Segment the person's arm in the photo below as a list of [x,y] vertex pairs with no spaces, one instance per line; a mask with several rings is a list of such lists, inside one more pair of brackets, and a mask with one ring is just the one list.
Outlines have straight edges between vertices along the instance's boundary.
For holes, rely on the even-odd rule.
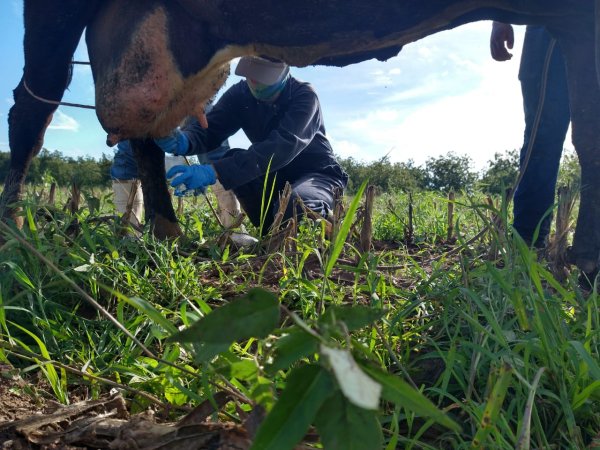
[[265,140],[253,144],[245,151],[236,152],[232,156],[218,160],[213,163],[223,186],[228,190],[237,187],[266,174],[267,170],[276,171],[287,165],[306,148],[319,130],[320,124],[319,102],[316,94],[310,87],[303,85],[296,91],[289,107],[281,119],[277,128],[273,129]]
[[187,154],[191,155],[209,152],[218,148],[231,136],[237,132],[241,127],[236,111],[240,110],[237,101],[240,91],[239,86],[234,85],[224,93],[219,100],[207,114],[208,128],[203,128],[198,121],[193,121],[183,127],[181,131],[186,135],[189,141],[189,149]]
[[512,49],[514,45],[514,31],[512,25],[494,21],[492,25],[492,30],[490,38],[490,49],[492,58],[497,61],[506,61],[511,59],[512,55],[508,50]]

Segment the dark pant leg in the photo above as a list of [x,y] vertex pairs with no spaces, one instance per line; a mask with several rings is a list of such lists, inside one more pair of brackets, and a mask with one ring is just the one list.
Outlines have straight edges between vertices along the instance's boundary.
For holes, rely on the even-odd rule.
[[138,178],[138,168],[136,160],[129,141],[123,141],[118,144],[113,160],[110,171],[111,178],[122,180],[129,180]]
[[[312,173],[304,176],[291,183],[292,190],[292,194],[284,216],[284,220],[290,219],[294,213],[294,205],[296,208],[298,217],[302,216],[304,212],[298,201],[293,200],[300,199],[306,208],[326,218],[332,213],[334,200],[334,189],[343,186],[338,180],[322,174],[316,174]],[[274,211],[277,211],[279,207],[278,202],[274,206]]]
[[[254,226],[260,227],[262,217],[264,218],[262,229],[263,234],[267,233],[273,221],[273,204],[278,198],[279,192],[285,184],[285,182],[280,182],[271,173],[265,185],[265,177],[260,177],[234,189],[234,192],[242,208]],[[268,201],[273,189],[273,197],[269,203]],[[275,186],[273,188],[273,182],[275,182]]]
[[[550,230],[551,218],[550,213],[542,220],[554,203],[555,189],[562,150],[570,119],[565,67],[560,49],[557,45],[554,50],[549,68],[547,84],[541,118],[529,160],[522,179],[515,193],[514,202],[514,228],[528,242],[532,241],[537,227],[540,226],[537,244],[542,245]],[[545,56],[551,39],[549,34],[543,28],[528,29],[524,45],[520,73],[526,126],[523,147],[521,151],[521,166],[523,165],[529,145],[539,102],[541,81]]]
[[[292,188],[292,194],[284,215],[284,220],[290,219],[294,214],[293,209],[296,204],[298,217],[302,216],[303,211],[299,204],[293,200],[299,197],[307,208],[325,217],[333,210],[334,194],[334,189],[343,187],[343,183],[337,179],[326,175],[315,173],[305,175],[290,183]],[[259,178],[239,187],[234,190],[242,208],[255,226],[260,227],[263,198],[264,178]],[[263,234],[267,233],[274,220],[274,216],[279,208],[279,194],[285,186],[285,179],[276,182],[273,198],[263,220]],[[268,203],[268,198],[272,184],[268,183],[264,203]]]

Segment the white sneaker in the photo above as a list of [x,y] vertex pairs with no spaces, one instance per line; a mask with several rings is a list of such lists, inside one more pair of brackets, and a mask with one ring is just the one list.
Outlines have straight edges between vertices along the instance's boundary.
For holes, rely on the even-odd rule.
[[247,249],[252,247],[256,245],[260,241],[254,237],[250,235],[245,233],[233,232],[229,237],[232,243],[239,248]]

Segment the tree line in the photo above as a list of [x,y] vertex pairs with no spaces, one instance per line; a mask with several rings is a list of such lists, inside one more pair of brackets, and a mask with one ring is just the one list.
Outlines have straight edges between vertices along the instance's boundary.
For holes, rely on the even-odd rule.
[[[430,157],[423,165],[417,166],[411,159],[407,162],[391,162],[388,155],[374,162],[364,162],[351,158],[339,158],[340,162],[349,175],[348,193],[354,193],[366,178],[381,192],[412,192],[422,190],[449,192],[451,190],[458,192],[472,192],[477,190],[490,194],[500,194],[507,188],[512,187],[517,179],[519,168],[519,153],[516,149],[502,153],[496,153],[481,172],[473,170],[470,158],[466,155],[459,155],[453,152],[436,157]],[[577,155],[571,151],[565,151],[561,163],[558,185],[578,185],[580,175]]]
[[[471,192],[477,190],[492,194],[500,194],[504,189],[512,186],[517,178],[518,170],[518,151],[513,150],[502,153],[496,153],[493,160],[488,161],[486,168],[480,172],[473,171],[470,157],[452,152],[436,157],[430,157],[423,165],[417,166],[413,161],[403,162],[391,162],[389,156],[370,162],[359,161],[353,157],[338,159],[349,175],[348,193],[353,194],[366,179],[381,192],[412,192],[422,190],[440,191],[447,192],[451,190]],[[62,187],[76,183],[82,187],[109,187],[111,180],[109,171],[112,163],[112,155],[103,154],[101,158],[82,157],[74,158],[62,155],[60,151],[50,151],[44,148],[32,162],[26,181],[33,184],[55,182]],[[558,185],[577,184],[579,179],[579,168],[576,155],[572,152],[565,152],[561,165]],[[8,172],[10,153],[0,152],[0,177],[5,178]]]
[[[111,180],[109,171],[112,163],[112,155],[103,154],[101,158],[83,157],[74,158],[65,156],[59,151],[53,151],[43,148],[37,157],[33,158],[25,181],[32,184],[38,184],[50,182],[55,182],[60,186],[68,186],[75,183],[82,187],[110,187]],[[9,168],[10,152],[0,152],[0,179],[5,179]]]

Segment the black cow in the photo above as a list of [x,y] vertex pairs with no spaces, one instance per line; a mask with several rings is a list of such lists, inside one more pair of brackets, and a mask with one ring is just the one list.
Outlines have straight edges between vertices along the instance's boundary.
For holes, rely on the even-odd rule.
[[67,84],[71,57],[85,27],[89,54],[96,86],[97,115],[111,142],[129,138],[138,157],[144,194],[155,234],[159,237],[173,236],[180,233],[165,185],[162,154],[150,138],[166,134],[187,115],[203,116],[202,106],[223,85],[231,58],[248,54],[268,55],[298,66],[313,64],[346,65],[374,57],[385,59],[397,54],[403,45],[439,31],[477,20],[489,19],[518,24],[542,24],[557,38],[566,60],[571,104],[573,139],[582,167],[581,203],[574,245],[575,262],[586,274],[596,269],[600,248],[600,136],[598,125],[600,114],[600,94],[593,62],[595,58],[595,15],[598,10],[591,0],[369,0],[253,0],[25,0],[25,65],[23,78],[14,93],[15,103],[9,115],[11,158],[10,170],[0,202],[4,216],[14,216],[13,204],[19,197],[24,177],[32,157],[40,150],[44,132],[56,107],[34,99],[26,90],[25,83],[35,95],[59,101]]

